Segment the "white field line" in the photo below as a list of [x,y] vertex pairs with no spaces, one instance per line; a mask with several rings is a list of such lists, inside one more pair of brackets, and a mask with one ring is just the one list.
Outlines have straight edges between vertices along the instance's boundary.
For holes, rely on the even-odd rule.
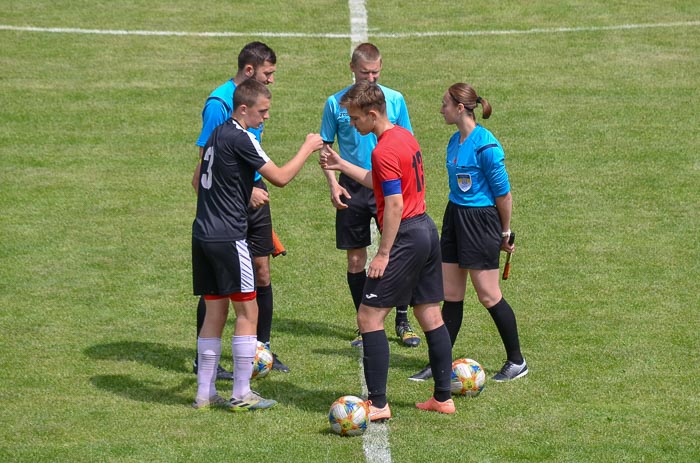
[[[392,461],[389,439],[389,427],[387,423],[371,423],[363,437],[363,446],[366,462],[371,463],[391,463]],[[376,254],[381,236],[376,226],[375,222],[372,222],[372,242],[367,249],[368,257],[367,267],[370,261]],[[364,376],[363,363],[362,361],[363,351],[361,348],[359,362],[363,397],[366,397],[368,392]]]
[[700,21],[686,21],[682,22],[639,24],[627,24],[610,26],[588,27],[537,28],[521,30],[495,30],[412,32],[371,32],[367,30],[366,35],[362,35],[359,28],[352,33],[324,33],[278,32],[261,31],[257,32],[195,32],[171,31],[122,30],[49,27],[17,26],[0,24],[0,30],[22,32],[112,35],[172,36],[181,37],[253,37],[302,38],[349,39],[354,40],[374,38],[413,38],[454,36],[455,37],[474,36],[540,34],[550,34],[625,30],[656,28],[666,28],[695,27],[700,26]]
[[349,0],[350,22],[351,53],[358,44],[368,41],[368,32],[367,13],[364,1],[358,0]]
[[[392,459],[389,442],[389,426],[385,423],[371,423],[363,435],[363,449],[366,463],[392,463]],[[350,13],[351,45],[350,54],[359,43],[368,42],[367,13],[364,0],[348,0],[348,4]],[[358,359],[359,367],[359,373],[363,398],[367,396],[368,391],[364,376],[363,357],[364,349],[359,349],[360,354]],[[376,251],[376,245],[369,248],[367,253],[373,255]],[[376,236],[377,232],[373,241],[376,241]]]

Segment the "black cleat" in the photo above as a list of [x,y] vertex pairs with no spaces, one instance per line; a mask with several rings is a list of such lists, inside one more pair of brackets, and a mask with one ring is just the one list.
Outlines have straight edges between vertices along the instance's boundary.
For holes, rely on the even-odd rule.
[[401,340],[403,344],[408,347],[416,347],[420,344],[421,340],[419,336],[414,332],[409,322],[405,321],[401,322],[395,326],[396,334]]
[[[230,381],[233,380],[233,373],[225,369],[219,364],[217,367],[217,371],[216,380],[226,380]],[[197,360],[195,359],[193,363],[193,373],[196,374],[198,373],[198,369]]]
[[284,364],[279,360],[278,356],[274,353],[273,354],[273,359],[272,370],[279,371],[285,373],[289,373],[290,370],[289,367]]
[[502,368],[492,379],[497,382],[505,382],[509,381],[525,376],[528,372],[528,368],[526,362],[523,360],[522,364],[516,364],[510,361],[506,361]]
[[433,377],[431,366],[428,364],[426,367],[417,373],[413,375],[408,378],[409,380],[416,381],[420,382],[425,381]]

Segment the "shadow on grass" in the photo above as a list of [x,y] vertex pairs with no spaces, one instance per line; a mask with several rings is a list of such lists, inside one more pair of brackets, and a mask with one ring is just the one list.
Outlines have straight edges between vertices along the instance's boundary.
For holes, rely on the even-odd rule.
[[85,349],[84,353],[91,359],[100,360],[125,361],[133,361],[153,366],[159,369],[169,370],[175,372],[184,372],[183,365],[189,365],[195,356],[195,349],[190,349],[170,346],[162,343],[131,341],[120,341],[109,343],[95,345]]
[[152,381],[136,379],[130,375],[99,375],[91,378],[91,383],[98,388],[128,399],[137,401],[159,403],[167,405],[189,405],[193,399],[192,394],[195,388],[196,378],[190,378],[183,380],[175,386],[167,388],[166,383],[158,381]]
[[283,332],[293,334],[299,336],[307,336],[325,338],[323,339],[331,338],[348,339],[349,343],[350,336],[355,328],[355,323],[354,318],[350,318],[348,327],[335,325],[330,323],[312,322],[305,320],[286,318],[282,318],[275,316],[273,320],[272,331],[273,337],[275,332]]
[[[119,341],[110,343],[94,345],[84,350],[85,355],[90,359],[123,362],[136,362],[155,367],[160,370],[167,370],[179,373],[191,372],[185,365],[189,366],[195,354],[194,349],[175,347],[161,343],[130,341]],[[172,386],[172,381],[163,381],[142,379],[126,374],[117,374],[113,375],[99,375],[91,378],[91,383],[98,388],[129,399],[138,401],[160,403],[168,405],[189,405],[192,399],[192,392],[196,387],[196,377],[192,376],[182,380],[176,385]]]
[[[420,351],[415,348],[390,346],[390,369],[401,369],[407,373],[410,372],[409,376],[424,368],[429,363],[427,350]],[[362,353],[359,348],[341,348],[331,349],[321,347],[310,349],[311,354],[328,355],[332,355],[354,359],[361,359]]]

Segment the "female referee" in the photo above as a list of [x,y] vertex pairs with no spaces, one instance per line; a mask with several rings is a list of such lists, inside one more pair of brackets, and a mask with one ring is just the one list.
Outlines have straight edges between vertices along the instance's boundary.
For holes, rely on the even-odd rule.
[[[483,119],[488,119],[492,110],[488,101],[479,97],[471,84],[455,83],[445,93],[442,100],[441,112],[447,125],[456,125],[458,130],[450,139],[447,146],[446,164],[449,181],[449,199],[444,215],[441,238],[443,281],[445,296],[442,315],[454,346],[462,322],[464,298],[468,276],[471,280],[479,300],[493,318],[507,353],[507,361],[493,379],[498,382],[509,381],[527,375],[528,367],[521,353],[515,313],[502,295],[499,285],[499,251],[513,252],[515,245],[509,242],[512,201],[508,176],[504,163],[504,151],[492,133],[476,122],[474,110],[481,103]],[[433,376],[429,366],[409,379],[421,381]]]

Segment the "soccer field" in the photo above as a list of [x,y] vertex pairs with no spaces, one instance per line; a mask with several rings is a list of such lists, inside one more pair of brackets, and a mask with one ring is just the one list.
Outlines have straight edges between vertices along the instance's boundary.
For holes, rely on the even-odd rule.
[[[696,365],[700,359],[699,215],[700,193],[700,3],[687,1],[438,2],[313,0],[302,2],[85,1],[0,1],[0,349],[0,462],[414,462],[451,461],[516,462],[700,462],[700,389]],[[456,398],[456,416],[420,412],[413,404],[430,396],[432,384],[406,380],[426,364],[428,347],[402,348],[387,321],[391,350],[388,395],[395,418],[361,437],[346,438],[331,434],[326,416],[331,402],[344,394],[362,395],[361,354],[349,345],[356,325],[345,274],[345,253],[335,249],[334,214],[325,180],[313,156],[297,179],[284,189],[270,188],[273,222],[289,253],[271,262],[276,311],[272,331],[273,350],[292,368],[289,374],[273,372],[252,387],[280,404],[270,411],[245,414],[193,410],[196,301],[191,288],[190,243],[195,201],[190,182],[196,158],[202,106],[210,91],[235,74],[235,56],[247,41],[263,40],[277,52],[278,68],[263,146],[278,165],[292,157],[308,132],[318,132],[325,98],[350,83],[349,56],[354,42],[365,39],[377,44],[383,55],[382,83],[403,92],[425,160],[428,212],[440,227],[448,191],[444,160],[446,143],[456,128],[446,126],[439,112],[443,92],[454,82],[468,81],[493,105],[493,115],[483,123],[503,144],[514,197],[512,227],[519,236],[510,275],[501,288],[516,313],[529,375],[511,383],[488,382],[478,398]],[[477,359],[492,377],[506,358],[494,324],[469,288],[466,296],[464,323],[453,356]],[[231,349],[224,348],[222,363],[231,368]],[[229,396],[231,383],[217,382],[220,393]],[[223,345],[228,345],[234,324],[228,323]]]

